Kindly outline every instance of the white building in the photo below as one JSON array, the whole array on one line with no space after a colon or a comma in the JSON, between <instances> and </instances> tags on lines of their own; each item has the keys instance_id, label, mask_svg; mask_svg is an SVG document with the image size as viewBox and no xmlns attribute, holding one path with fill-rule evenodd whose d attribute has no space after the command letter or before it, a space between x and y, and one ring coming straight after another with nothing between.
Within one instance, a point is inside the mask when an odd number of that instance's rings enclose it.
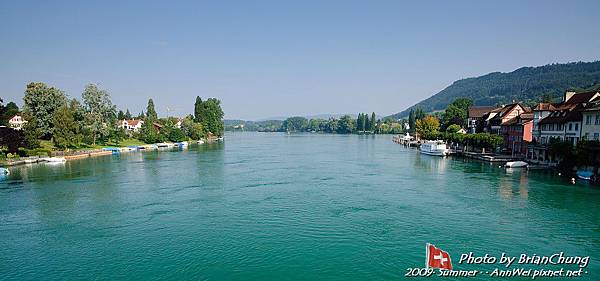
<instances>
[{"instance_id":1,"label":"white building","mask_svg":"<svg viewBox=\"0 0 600 281\"><path fill-rule=\"evenodd\" d=\"M144 122L143 120L137 120L133 119L135 120L122 120L121 123L121 127L129 131L138 131L142 126Z\"/></svg>"},{"instance_id":2,"label":"white building","mask_svg":"<svg viewBox=\"0 0 600 281\"><path fill-rule=\"evenodd\" d=\"M8 121L9 127L10 127L17 130L21 130L22 129L24 124L28 122L27 121L23 119L24 118L20 115L15 115Z\"/></svg>"}]
</instances>

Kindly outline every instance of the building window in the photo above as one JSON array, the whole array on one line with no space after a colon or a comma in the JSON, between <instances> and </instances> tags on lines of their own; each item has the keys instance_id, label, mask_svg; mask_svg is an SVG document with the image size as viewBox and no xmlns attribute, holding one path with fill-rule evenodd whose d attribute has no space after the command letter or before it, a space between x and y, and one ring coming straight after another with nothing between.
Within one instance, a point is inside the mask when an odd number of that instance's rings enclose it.
<instances>
[{"instance_id":1,"label":"building window","mask_svg":"<svg viewBox=\"0 0 600 281\"><path fill-rule=\"evenodd\" d=\"M595 125L599 125L600 123L600 115L595 115Z\"/></svg>"},{"instance_id":2,"label":"building window","mask_svg":"<svg viewBox=\"0 0 600 281\"><path fill-rule=\"evenodd\" d=\"M568 129L569 128L568 130L571 131L572 129L572 123L569 123Z\"/></svg>"},{"instance_id":3,"label":"building window","mask_svg":"<svg viewBox=\"0 0 600 281\"><path fill-rule=\"evenodd\" d=\"M594 133L594 140L599 140L600 134L598 133Z\"/></svg>"},{"instance_id":4,"label":"building window","mask_svg":"<svg viewBox=\"0 0 600 281\"><path fill-rule=\"evenodd\" d=\"M590 125L591 123L592 116L591 115L587 115L586 118L586 125Z\"/></svg>"},{"instance_id":5,"label":"building window","mask_svg":"<svg viewBox=\"0 0 600 281\"><path fill-rule=\"evenodd\" d=\"M587 131L584 136L584 139L587 139L585 140L589 139L589 134Z\"/></svg>"},{"instance_id":6,"label":"building window","mask_svg":"<svg viewBox=\"0 0 600 281\"><path fill-rule=\"evenodd\" d=\"M575 123L575 131L578 131L579 129L578 123Z\"/></svg>"}]
</instances>

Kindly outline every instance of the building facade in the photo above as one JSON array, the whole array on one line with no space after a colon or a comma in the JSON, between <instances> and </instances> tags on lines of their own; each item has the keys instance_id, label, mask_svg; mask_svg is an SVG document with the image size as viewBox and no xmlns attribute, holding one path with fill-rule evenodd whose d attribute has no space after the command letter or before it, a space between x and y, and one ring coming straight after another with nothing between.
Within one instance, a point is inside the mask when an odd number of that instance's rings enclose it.
<instances>
[{"instance_id":1,"label":"building facade","mask_svg":"<svg viewBox=\"0 0 600 281\"><path fill-rule=\"evenodd\" d=\"M21 130L23 127L27 122L28 121L24 120L22 116L17 114L10 118L8 122L10 128L16 129L17 130Z\"/></svg>"}]
</instances>

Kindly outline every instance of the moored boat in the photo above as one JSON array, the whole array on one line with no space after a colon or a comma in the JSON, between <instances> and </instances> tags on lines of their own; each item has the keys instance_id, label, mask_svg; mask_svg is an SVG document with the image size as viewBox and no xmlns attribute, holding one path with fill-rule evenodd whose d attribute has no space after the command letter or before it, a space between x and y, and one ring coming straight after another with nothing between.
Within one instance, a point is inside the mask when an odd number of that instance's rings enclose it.
<instances>
[{"instance_id":1,"label":"moored boat","mask_svg":"<svg viewBox=\"0 0 600 281\"><path fill-rule=\"evenodd\" d=\"M10 171L6 168L0 167L0 175L9 175L10 173Z\"/></svg>"},{"instance_id":2,"label":"moored boat","mask_svg":"<svg viewBox=\"0 0 600 281\"><path fill-rule=\"evenodd\" d=\"M593 176L593 172L592 171L582 170L578 170L576 173L576 174L579 179L586 180L591 180L592 176Z\"/></svg>"},{"instance_id":3,"label":"moored boat","mask_svg":"<svg viewBox=\"0 0 600 281\"><path fill-rule=\"evenodd\" d=\"M50 158L46 158L45 161L55 163L66 162L66 159L63 157L48 157Z\"/></svg>"},{"instance_id":4,"label":"moored boat","mask_svg":"<svg viewBox=\"0 0 600 281\"><path fill-rule=\"evenodd\" d=\"M449 151L444 142L439 140L435 140L437 141L427 141L424 143L420 145L419 150L421 152L428 155L445 157L444 156L448 155Z\"/></svg>"},{"instance_id":5,"label":"moored boat","mask_svg":"<svg viewBox=\"0 0 600 281\"><path fill-rule=\"evenodd\" d=\"M523 161L509 161L511 162L507 162L505 165L506 168L520 168L527 167L528 165L528 163Z\"/></svg>"}]
</instances>

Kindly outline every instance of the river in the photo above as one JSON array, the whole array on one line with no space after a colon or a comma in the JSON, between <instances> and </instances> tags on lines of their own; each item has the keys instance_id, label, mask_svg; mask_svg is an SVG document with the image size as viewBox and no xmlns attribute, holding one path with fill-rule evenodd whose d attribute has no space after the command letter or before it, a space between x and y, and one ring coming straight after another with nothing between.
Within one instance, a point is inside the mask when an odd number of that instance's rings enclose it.
<instances>
[{"instance_id":1,"label":"river","mask_svg":"<svg viewBox=\"0 0 600 281\"><path fill-rule=\"evenodd\" d=\"M439 158L420 154L392 142L390 136L254 133L229 133L223 143L194 146L182 151L139 152L71 161L56 165L40 164L11 168L11 175L0 182L0 279L9 280L394 280L403 279L407 268L425 266L425 243L432 243L450 253L455 269L488 269L494 267L457 264L461 253L487 254L498 256L502 253L550 255L561 251L568 255L591 256L586 275L573 280L599 280L600 274L600 189L584 184L571 185L554 175L537 171L506 171L488 163L457 158ZM484 275L475 279L488 280Z\"/></svg>"}]
</instances>

